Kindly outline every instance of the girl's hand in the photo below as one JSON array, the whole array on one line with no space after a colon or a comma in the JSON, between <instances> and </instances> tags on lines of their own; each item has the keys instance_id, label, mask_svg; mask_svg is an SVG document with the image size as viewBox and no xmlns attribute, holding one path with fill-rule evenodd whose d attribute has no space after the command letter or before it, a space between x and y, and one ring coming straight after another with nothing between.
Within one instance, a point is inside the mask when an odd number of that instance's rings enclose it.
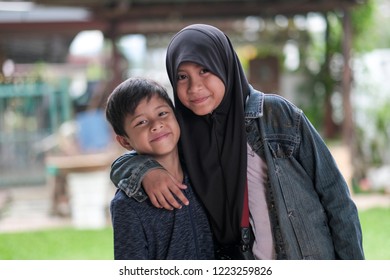
<instances>
[{"instance_id":1,"label":"girl's hand","mask_svg":"<svg viewBox=\"0 0 390 280\"><path fill-rule=\"evenodd\" d=\"M169 174L166 170L162 169L153 169L146 174L142 182L145 191L149 197L153 205L158 208L164 208L168 210L172 210L175 208L180 209L182 206L182 204L187 205L190 203L183 193L182 190L187 188L187 186L181 183ZM181 205L179 202L183 202ZM174 194L176 197L175 199Z\"/></svg>"}]
</instances>

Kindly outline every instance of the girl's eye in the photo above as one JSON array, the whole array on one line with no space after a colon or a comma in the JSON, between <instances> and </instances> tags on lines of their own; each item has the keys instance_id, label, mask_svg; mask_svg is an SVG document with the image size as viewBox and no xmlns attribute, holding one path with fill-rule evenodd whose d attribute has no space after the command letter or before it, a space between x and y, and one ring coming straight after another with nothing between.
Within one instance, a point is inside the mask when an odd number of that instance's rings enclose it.
<instances>
[{"instance_id":1,"label":"girl's eye","mask_svg":"<svg viewBox=\"0 0 390 280\"><path fill-rule=\"evenodd\" d=\"M177 80L182 80L186 78L187 76L184 74L178 74L177 76Z\"/></svg>"},{"instance_id":2,"label":"girl's eye","mask_svg":"<svg viewBox=\"0 0 390 280\"><path fill-rule=\"evenodd\" d=\"M211 71L209 70L204 68L201 70L201 74L209 73Z\"/></svg>"}]
</instances>

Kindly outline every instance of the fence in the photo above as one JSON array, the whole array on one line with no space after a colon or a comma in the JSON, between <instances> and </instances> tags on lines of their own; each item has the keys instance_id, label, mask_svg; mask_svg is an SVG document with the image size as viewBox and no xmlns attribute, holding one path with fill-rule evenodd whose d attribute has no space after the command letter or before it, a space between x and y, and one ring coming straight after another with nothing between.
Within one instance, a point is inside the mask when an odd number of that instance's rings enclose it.
<instances>
[{"instance_id":1,"label":"fence","mask_svg":"<svg viewBox=\"0 0 390 280\"><path fill-rule=\"evenodd\" d=\"M46 177L44 162L44 152L41 145L42 141L54 133L58 128L61 123L70 119L72 112L71 102L68 93L68 86L66 81L63 81L56 86L43 83L32 83L10 84L0 85L0 187L7 186L33 184L40 184L44 182Z\"/></svg>"}]
</instances>

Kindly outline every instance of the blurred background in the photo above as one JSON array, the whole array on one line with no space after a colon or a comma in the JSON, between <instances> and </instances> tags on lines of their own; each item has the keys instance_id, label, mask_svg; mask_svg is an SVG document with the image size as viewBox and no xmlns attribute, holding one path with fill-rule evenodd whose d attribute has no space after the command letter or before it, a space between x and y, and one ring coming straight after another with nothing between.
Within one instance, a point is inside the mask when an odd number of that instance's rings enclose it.
<instances>
[{"instance_id":1,"label":"blurred background","mask_svg":"<svg viewBox=\"0 0 390 280\"><path fill-rule=\"evenodd\" d=\"M390 259L390 85L390 1L386 0L216 0L212 1L178 0L169 1L163 0L39 0L35 1L0 1L0 259L113 259L112 232L108 206L116 190L108 178L111 162L124 151L114 142L113 133L105 119L104 112L106 99L116 85L130 76L143 76L158 80L171 92L165 69L165 50L172 36L184 26L194 23L205 23L215 25L229 35L252 85L263 92L280 94L302 108L328 144L348 184L361 216L366 254L368 259Z\"/></svg>"}]
</instances>

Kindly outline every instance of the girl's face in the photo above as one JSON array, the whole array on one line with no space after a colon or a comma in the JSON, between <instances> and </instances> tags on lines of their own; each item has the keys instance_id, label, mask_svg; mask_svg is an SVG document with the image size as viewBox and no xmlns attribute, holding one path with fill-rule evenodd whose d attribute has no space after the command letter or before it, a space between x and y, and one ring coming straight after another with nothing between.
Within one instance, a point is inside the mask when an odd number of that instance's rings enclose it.
<instances>
[{"instance_id":1,"label":"girl's face","mask_svg":"<svg viewBox=\"0 0 390 280\"><path fill-rule=\"evenodd\" d=\"M189 62L184 62L178 67L177 90L178 97L182 104L192 111L195 114L201 116L206 115L214 111L220 105L225 93L225 85L219 77L213 74L207 69L195 63Z\"/></svg>"}]
</instances>

